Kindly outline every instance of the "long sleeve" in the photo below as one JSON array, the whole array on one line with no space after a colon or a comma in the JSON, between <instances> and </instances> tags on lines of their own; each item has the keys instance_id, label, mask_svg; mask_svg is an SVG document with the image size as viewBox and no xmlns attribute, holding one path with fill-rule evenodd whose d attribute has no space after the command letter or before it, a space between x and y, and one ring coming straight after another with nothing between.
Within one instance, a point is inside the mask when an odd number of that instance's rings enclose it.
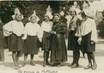
<instances>
[{"instance_id":1,"label":"long sleeve","mask_svg":"<svg viewBox=\"0 0 104 73\"><path fill-rule=\"evenodd\" d=\"M72 31L76 30L77 25L75 24L77 24L77 20L78 20L76 16L72 18L69 25L69 30L73 30Z\"/></svg>"},{"instance_id":2,"label":"long sleeve","mask_svg":"<svg viewBox=\"0 0 104 73\"><path fill-rule=\"evenodd\" d=\"M97 33L96 24L94 20L92 23L92 31L91 40L95 42L97 42L97 35L98 37Z\"/></svg>"},{"instance_id":3,"label":"long sleeve","mask_svg":"<svg viewBox=\"0 0 104 73\"><path fill-rule=\"evenodd\" d=\"M28 23L27 23L24 29L24 35L22 39L26 39L27 37L27 33L28 27Z\"/></svg>"},{"instance_id":4,"label":"long sleeve","mask_svg":"<svg viewBox=\"0 0 104 73\"><path fill-rule=\"evenodd\" d=\"M71 22L72 16L71 15L67 15L65 18L67 19L67 28L69 28L70 20Z\"/></svg>"},{"instance_id":5,"label":"long sleeve","mask_svg":"<svg viewBox=\"0 0 104 73\"><path fill-rule=\"evenodd\" d=\"M75 36L80 37L81 37L81 20L78 19L77 22L77 24Z\"/></svg>"},{"instance_id":6,"label":"long sleeve","mask_svg":"<svg viewBox=\"0 0 104 73\"><path fill-rule=\"evenodd\" d=\"M37 29L36 27L37 31L37 35L40 41L42 41L43 33L43 31L39 25L38 23L37 25Z\"/></svg>"},{"instance_id":7,"label":"long sleeve","mask_svg":"<svg viewBox=\"0 0 104 73\"><path fill-rule=\"evenodd\" d=\"M9 36L11 34L12 30L12 21L9 22L3 26L3 32L4 36Z\"/></svg>"},{"instance_id":8,"label":"long sleeve","mask_svg":"<svg viewBox=\"0 0 104 73\"><path fill-rule=\"evenodd\" d=\"M22 22L21 29L21 33L24 34L25 28L23 23Z\"/></svg>"},{"instance_id":9,"label":"long sleeve","mask_svg":"<svg viewBox=\"0 0 104 73\"><path fill-rule=\"evenodd\" d=\"M55 31L57 33L62 34L66 33L67 29L67 25L65 23L59 22L54 25L53 26L53 31Z\"/></svg>"},{"instance_id":10,"label":"long sleeve","mask_svg":"<svg viewBox=\"0 0 104 73\"><path fill-rule=\"evenodd\" d=\"M67 29L67 25L65 23L61 23L63 24L62 29L63 30L59 32L64 34L65 32L66 34ZM60 28L61 28L61 27L60 26Z\"/></svg>"}]
</instances>

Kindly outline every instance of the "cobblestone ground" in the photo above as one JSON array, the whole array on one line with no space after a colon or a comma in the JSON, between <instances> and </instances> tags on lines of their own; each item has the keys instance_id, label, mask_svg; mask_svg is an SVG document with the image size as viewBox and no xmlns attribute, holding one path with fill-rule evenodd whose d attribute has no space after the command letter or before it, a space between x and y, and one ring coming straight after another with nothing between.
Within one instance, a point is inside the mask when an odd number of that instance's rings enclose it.
<instances>
[{"instance_id":1,"label":"cobblestone ground","mask_svg":"<svg viewBox=\"0 0 104 73\"><path fill-rule=\"evenodd\" d=\"M44 67L42 66L43 58L43 52L41 51L40 50L39 54L34 57L34 62L37 64L34 66L32 66L27 63L27 65L19 69L18 70L14 69L13 60L12 62L11 52L10 52L7 50L5 50L5 62L0 62L0 73L65 73L63 72L68 73L104 73L104 44L97 44L96 47L96 52L95 52L97 64L98 66L96 70L90 70L92 69L86 70L83 68L88 64L87 57L85 58L82 57L82 55L81 53L80 64L79 62L80 66L79 68L72 69L69 65L72 61L72 52L70 51L68 51L68 60L64 65L64 66L53 67L49 66ZM23 61L23 55L20 59L21 62L20 63L24 62Z\"/></svg>"}]
</instances>

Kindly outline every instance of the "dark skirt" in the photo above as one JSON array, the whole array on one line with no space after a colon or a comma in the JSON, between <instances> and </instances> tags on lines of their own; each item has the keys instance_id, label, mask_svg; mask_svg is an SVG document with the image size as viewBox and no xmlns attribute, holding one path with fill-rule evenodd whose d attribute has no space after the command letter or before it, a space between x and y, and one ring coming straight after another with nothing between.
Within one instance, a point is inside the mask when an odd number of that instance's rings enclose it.
<instances>
[{"instance_id":1,"label":"dark skirt","mask_svg":"<svg viewBox=\"0 0 104 73\"><path fill-rule=\"evenodd\" d=\"M38 40L37 36L27 36L27 38L24 42L24 48L23 53L26 54L38 54L39 49L38 44L39 40Z\"/></svg>"},{"instance_id":2,"label":"dark skirt","mask_svg":"<svg viewBox=\"0 0 104 73\"><path fill-rule=\"evenodd\" d=\"M57 37L58 36L53 34L52 36L51 43L51 55L50 60L52 64L57 63L61 63L67 61L67 53L65 41L65 38L63 34L58 34L61 36Z\"/></svg>"},{"instance_id":3,"label":"dark skirt","mask_svg":"<svg viewBox=\"0 0 104 73\"><path fill-rule=\"evenodd\" d=\"M11 36L6 36L4 39L5 44L5 48L11 49L10 48L11 40Z\"/></svg>"},{"instance_id":4,"label":"dark skirt","mask_svg":"<svg viewBox=\"0 0 104 73\"><path fill-rule=\"evenodd\" d=\"M94 52L95 50L95 42L91 41L91 32L86 35L82 37L82 43L81 41L83 52L89 53L87 52ZM91 43L92 42L94 43Z\"/></svg>"},{"instance_id":5,"label":"dark skirt","mask_svg":"<svg viewBox=\"0 0 104 73\"><path fill-rule=\"evenodd\" d=\"M9 38L11 36L6 36L5 38L4 36L5 48L5 49L10 48L9 45L9 41L10 43Z\"/></svg>"},{"instance_id":6,"label":"dark skirt","mask_svg":"<svg viewBox=\"0 0 104 73\"><path fill-rule=\"evenodd\" d=\"M4 32L0 31L0 49L3 49L5 47L5 43L3 33Z\"/></svg>"},{"instance_id":7,"label":"dark skirt","mask_svg":"<svg viewBox=\"0 0 104 73\"><path fill-rule=\"evenodd\" d=\"M77 48L78 44L77 39L78 41L78 37L75 37L75 33L77 32L74 31L70 31L68 35L68 50L73 50Z\"/></svg>"},{"instance_id":8,"label":"dark skirt","mask_svg":"<svg viewBox=\"0 0 104 73\"><path fill-rule=\"evenodd\" d=\"M4 61L4 50L5 46L4 39L2 31L0 31L0 61Z\"/></svg>"},{"instance_id":9,"label":"dark skirt","mask_svg":"<svg viewBox=\"0 0 104 73\"><path fill-rule=\"evenodd\" d=\"M9 50L12 51L22 51L23 49L23 39L22 41L21 37L19 37L14 34L13 34L9 37L9 41L10 41L8 45L9 45Z\"/></svg>"},{"instance_id":10,"label":"dark skirt","mask_svg":"<svg viewBox=\"0 0 104 73\"><path fill-rule=\"evenodd\" d=\"M42 49L45 51L49 51L50 49L50 44L51 46L50 41L51 43L50 39L51 39L50 33L46 32L44 32L42 42Z\"/></svg>"}]
</instances>

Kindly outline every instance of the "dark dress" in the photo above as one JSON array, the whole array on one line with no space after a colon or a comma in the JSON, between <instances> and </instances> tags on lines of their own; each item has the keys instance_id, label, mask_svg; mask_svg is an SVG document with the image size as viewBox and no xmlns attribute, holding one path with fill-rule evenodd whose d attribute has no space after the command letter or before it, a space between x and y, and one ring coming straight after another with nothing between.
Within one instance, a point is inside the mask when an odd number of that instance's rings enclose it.
<instances>
[{"instance_id":1,"label":"dark dress","mask_svg":"<svg viewBox=\"0 0 104 73\"><path fill-rule=\"evenodd\" d=\"M52 28L54 32L55 30L56 34L52 34L51 39L51 58L50 59L52 64L59 63L61 63L67 61L67 53L65 41L65 36L64 36L67 30L67 28L66 24L61 22L61 21L54 23L53 28Z\"/></svg>"},{"instance_id":2,"label":"dark dress","mask_svg":"<svg viewBox=\"0 0 104 73\"><path fill-rule=\"evenodd\" d=\"M30 36L28 35L26 40L24 42L24 51L22 51L26 54L38 54L39 49L38 45L39 41L37 36Z\"/></svg>"}]
</instances>

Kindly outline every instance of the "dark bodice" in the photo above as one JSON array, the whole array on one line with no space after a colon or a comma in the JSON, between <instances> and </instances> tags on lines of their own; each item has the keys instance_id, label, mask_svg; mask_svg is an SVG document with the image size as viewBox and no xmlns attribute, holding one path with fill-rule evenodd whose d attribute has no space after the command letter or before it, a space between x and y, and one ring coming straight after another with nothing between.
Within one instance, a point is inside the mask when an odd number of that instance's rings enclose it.
<instances>
[{"instance_id":1,"label":"dark bodice","mask_svg":"<svg viewBox=\"0 0 104 73\"><path fill-rule=\"evenodd\" d=\"M54 24L52 30L56 32L58 34L62 34L66 33L67 29L67 25L63 22L59 21L60 22L54 22Z\"/></svg>"}]
</instances>

